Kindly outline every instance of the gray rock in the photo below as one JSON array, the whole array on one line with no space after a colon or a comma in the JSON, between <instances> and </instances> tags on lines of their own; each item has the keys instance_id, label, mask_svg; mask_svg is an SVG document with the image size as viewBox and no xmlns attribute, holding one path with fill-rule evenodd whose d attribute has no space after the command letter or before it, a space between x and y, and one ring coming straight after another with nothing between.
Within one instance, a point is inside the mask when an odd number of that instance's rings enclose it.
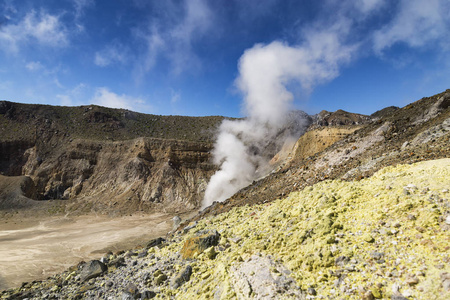
<instances>
[{"instance_id":1,"label":"gray rock","mask_svg":"<svg viewBox=\"0 0 450 300\"><path fill-rule=\"evenodd\" d=\"M108 266L115 266L117 268L124 266L126 266L125 259L123 257L119 257L113 260L108 263Z\"/></svg>"},{"instance_id":2,"label":"gray rock","mask_svg":"<svg viewBox=\"0 0 450 300\"><path fill-rule=\"evenodd\" d=\"M307 293L313 296L315 296L317 293L315 289L310 287L310 288L307 289Z\"/></svg>"},{"instance_id":3,"label":"gray rock","mask_svg":"<svg viewBox=\"0 0 450 300\"><path fill-rule=\"evenodd\" d=\"M134 300L134 297L130 294L126 292L123 292L122 295L121 300Z\"/></svg>"},{"instance_id":4,"label":"gray rock","mask_svg":"<svg viewBox=\"0 0 450 300\"><path fill-rule=\"evenodd\" d=\"M450 292L450 273L444 272L440 274L441 282L442 280L442 285L443 289L447 292Z\"/></svg>"},{"instance_id":5,"label":"gray rock","mask_svg":"<svg viewBox=\"0 0 450 300\"><path fill-rule=\"evenodd\" d=\"M295 280L287 276L288 270L281 264L272 260L270 257L261 257L254 255L244 262L234 264L230 269L230 273L234 289L238 299L246 299L250 297L256 299L283 299L287 298L300 299L305 299L305 296L296 284Z\"/></svg>"},{"instance_id":6,"label":"gray rock","mask_svg":"<svg viewBox=\"0 0 450 300\"><path fill-rule=\"evenodd\" d=\"M123 292L130 294L134 298L139 292L137 286L133 283L129 283L126 287L125 291Z\"/></svg>"},{"instance_id":7,"label":"gray rock","mask_svg":"<svg viewBox=\"0 0 450 300\"><path fill-rule=\"evenodd\" d=\"M186 282L190 280L190 277L192 273L192 267L189 265L183 269L172 281L172 287L175 289L179 287L185 283Z\"/></svg>"},{"instance_id":8,"label":"gray rock","mask_svg":"<svg viewBox=\"0 0 450 300\"><path fill-rule=\"evenodd\" d=\"M349 263L350 259L348 257L344 256L340 256L335 259L335 265L338 266L342 267L348 263Z\"/></svg>"},{"instance_id":9,"label":"gray rock","mask_svg":"<svg viewBox=\"0 0 450 300\"><path fill-rule=\"evenodd\" d=\"M156 295L156 293L152 291L145 291L141 293L141 299L144 300L151 299L155 297Z\"/></svg>"},{"instance_id":10,"label":"gray rock","mask_svg":"<svg viewBox=\"0 0 450 300\"><path fill-rule=\"evenodd\" d=\"M179 216L175 216L172 218L173 224L173 230L176 230L181 222L181 218Z\"/></svg>"},{"instance_id":11,"label":"gray rock","mask_svg":"<svg viewBox=\"0 0 450 300\"><path fill-rule=\"evenodd\" d=\"M370 253L370 257L375 260L379 260L383 258L384 257L384 253L381 253L379 252L374 251Z\"/></svg>"},{"instance_id":12,"label":"gray rock","mask_svg":"<svg viewBox=\"0 0 450 300\"><path fill-rule=\"evenodd\" d=\"M149 243L148 242L146 248L149 249L153 247L161 245L164 241L165 243L165 239L161 237L151 240Z\"/></svg>"},{"instance_id":13,"label":"gray rock","mask_svg":"<svg viewBox=\"0 0 450 300\"><path fill-rule=\"evenodd\" d=\"M138 258L142 258L147 256L148 255L148 251L146 250L143 251L138 254Z\"/></svg>"},{"instance_id":14,"label":"gray rock","mask_svg":"<svg viewBox=\"0 0 450 300\"><path fill-rule=\"evenodd\" d=\"M84 265L81 272L81 279L83 282L88 280L99 276L105 272L107 271L107 266L98 260L92 260Z\"/></svg>"},{"instance_id":15,"label":"gray rock","mask_svg":"<svg viewBox=\"0 0 450 300\"><path fill-rule=\"evenodd\" d=\"M391 300L407 300L409 299L400 294L395 294L391 296Z\"/></svg>"}]
</instances>

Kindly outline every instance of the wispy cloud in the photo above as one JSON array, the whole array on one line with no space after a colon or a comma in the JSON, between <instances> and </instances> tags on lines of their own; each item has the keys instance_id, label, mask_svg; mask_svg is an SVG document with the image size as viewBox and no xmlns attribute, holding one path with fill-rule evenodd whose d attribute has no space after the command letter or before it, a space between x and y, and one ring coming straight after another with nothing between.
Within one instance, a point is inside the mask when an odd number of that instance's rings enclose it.
<instances>
[{"instance_id":1,"label":"wispy cloud","mask_svg":"<svg viewBox=\"0 0 450 300\"><path fill-rule=\"evenodd\" d=\"M375 11L379 9L386 4L386 0L356 0L358 1L354 1L354 6L355 4L356 8L360 10L360 12L364 14L368 14Z\"/></svg>"},{"instance_id":2,"label":"wispy cloud","mask_svg":"<svg viewBox=\"0 0 450 300\"><path fill-rule=\"evenodd\" d=\"M83 100L83 96L86 92L88 88L86 84L82 83L80 83L72 89L68 90L63 94L57 94L56 97L61 102L58 104L65 106L69 106L85 104Z\"/></svg>"},{"instance_id":3,"label":"wispy cloud","mask_svg":"<svg viewBox=\"0 0 450 300\"><path fill-rule=\"evenodd\" d=\"M98 66L105 67L117 63L122 63L120 64L126 63L129 59L129 49L119 43L114 43L95 53L94 63Z\"/></svg>"},{"instance_id":4,"label":"wispy cloud","mask_svg":"<svg viewBox=\"0 0 450 300\"><path fill-rule=\"evenodd\" d=\"M389 48L395 44L401 42L406 44L411 47L421 47L432 41L438 41L439 44L448 43L448 35L450 31L450 2L447 0L430 0L426 1L418 0L402 0L399 4L399 9L393 20L376 32L373 37L374 47L375 51L379 53Z\"/></svg>"},{"instance_id":5,"label":"wispy cloud","mask_svg":"<svg viewBox=\"0 0 450 300\"><path fill-rule=\"evenodd\" d=\"M28 62L25 66L29 71L38 71L43 69L44 68L41 62L37 61L30 61L32 62Z\"/></svg>"},{"instance_id":6,"label":"wispy cloud","mask_svg":"<svg viewBox=\"0 0 450 300\"><path fill-rule=\"evenodd\" d=\"M112 108L121 108L126 109L135 110L136 106L144 105L145 101L140 98L135 98L124 94L120 95L110 91L109 89L105 87L97 88L94 97L90 101L91 103Z\"/></svg>"},{"instance_id":7,"label":"wispy cloud","mask_svg":"<svg viewBox=\"0 0 450 300\"><path fill-rule=\"evenodd\" d=\"M144 41L145 46L145 50L138 66L138 71L139 75L143 75L153 68L158 58L161 57L169 61L172 73L177 75L189 69L198 68L200 65L200 61L193 49L193 43L198 39L204 36L211 28L213 13L205 0L184 0L181 4L181 11L180 14L169 15L163 18L153 18L151 23L144 29L136 30L136 37ZM178 5L169 1L165 4L175 11L180 10ZM142 60L145 63L141 64Z\"/></svg>"},{"instance_id":8,"label":"wispy cloud","mask_svg":"<svg viewBox=\"0 0 450 300\"><path fill-rule=\"evenodd\" d=\"M19 51L22 44L38 44L43 46L56 47L66 47L69 43L68 34L68 30L60 20L60 17L42 12L38 13L31 11L21 20L15 24L9 24L0 28L0 44L2 48L11 52L16 53Z\"/></svg>"},{"instance_id":9,"label":"wispy cloud","mask_svg":"<svg viewBox=\"0 0 450 300\"><path fill-rule=\"evenodd\" d=\"M96 4L95 3L94 0L73 0L73 4L75 9L75 14L76 18L78 18L82 16L87 8L92 7Z\"/></svg>"},{"instance_id":10,"label":"wispy cloud","mask_svg":"<svg viewBox=\"0 0 450 300\"><path fill-rule=\"evenodd\" d=\"M174 91L176 90L171 89L171 96L170 103L173 105L180 101L181 97L181 95L179 91Z\"/></svg>"}]
</instances>

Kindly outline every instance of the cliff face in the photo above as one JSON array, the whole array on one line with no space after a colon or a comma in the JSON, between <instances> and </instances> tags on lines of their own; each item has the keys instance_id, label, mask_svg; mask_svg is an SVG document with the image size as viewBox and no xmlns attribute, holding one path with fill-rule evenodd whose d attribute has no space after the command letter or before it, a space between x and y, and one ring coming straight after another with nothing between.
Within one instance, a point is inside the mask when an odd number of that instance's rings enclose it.
<instances>
[{"instance_id":1,"label":"cliff face","mask_svg":"<svg viewBox=\"0 0 450 300\"><path fill-rule=\"evenodd\" d=\"M199 206L208 180L216 168L209 161L215 129L224 117L192 117L147 115L124 110L118 110L95 106L75 107L60 107L22 104L0 101L0 169L1 181L9 179L13 176L25 176L28 183L19 198L16 192L12 193L0 192L0 210L42 206L46 201L34 201L30 200L65 200L56 203L65 205L65 210L83 213L92 211L108 213L128 213L138 211L153 211L182 212L192 210ZM7 184L17 183L15 191L21 190L21 186L16 179ZM26 202L22 197L29 198ZM29 192L32 187L33 193Z\"/></svg>"},{"instance_id":2,"label":"cliff face","mask_svg":"<svg viewBox=\"0 0 450 300\"><path fill-rule=\"evenodd\" d=\"M51 151L42 148L43 144L36 144L28 149L15 147L14 143L8 143L2 149L8 159L3 165L1 171L4 175L22 175L30 177L34 182L36 190L35 197L39 200L51 199L76 200L69 202L69 209L105 211L130 212L140 210L159 210L183 212L198 207L208 179L214 171L214 167L210 162L210 144L205 143L147 138L140 138L116 142L95 141L78 139L65 143L60 143Z\"/></svg>"}]
</instances>

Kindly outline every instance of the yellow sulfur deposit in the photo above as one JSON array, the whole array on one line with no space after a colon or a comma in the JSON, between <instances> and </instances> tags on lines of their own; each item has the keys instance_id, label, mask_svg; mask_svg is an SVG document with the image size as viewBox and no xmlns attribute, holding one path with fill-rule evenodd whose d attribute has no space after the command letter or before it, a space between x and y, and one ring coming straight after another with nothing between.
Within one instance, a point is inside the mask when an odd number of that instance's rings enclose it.
<instances>
[{"instance_id":1,"label":"yellow sulfur deposit","mask_svg":"<svg viewBox=\"0 0 450 300\"><path fill-rule=\"evenodd\" d=\"M450 273L450 236L449 232L450 214L450 158L385 168L370 178L355 182L325 181L291 194L286 198L262 205L236 208L226 213L202 221L179 241L160 250L157 254L163 256L175 251L181 251L185 240L194 237L199 230L217 230L221 236L213 258L203 253L196 256L191 263L193 270L190 280L177 290L170 292L180 299L218 298L225 299L238 297L251 299L256 293L250 288L247 294L235 274L240 265L253 259L270 257L275 263L269 269L271 276L276 279L282 272L277 263L290 270L289 276L302 291L304 297L312 299L334 299L389 298L396 294L412 299L450 299L450 292L445 289L442 277L445 272ZM258 275L249 273L250 278Z\"/></svg>"}]
</instances>

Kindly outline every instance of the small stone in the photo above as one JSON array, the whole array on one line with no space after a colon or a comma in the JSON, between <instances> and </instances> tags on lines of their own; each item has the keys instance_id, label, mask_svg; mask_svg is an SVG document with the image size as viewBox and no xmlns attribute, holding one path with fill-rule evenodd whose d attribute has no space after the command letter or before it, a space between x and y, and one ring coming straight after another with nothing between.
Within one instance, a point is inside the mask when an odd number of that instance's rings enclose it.
<instances>
[{"instance_id":1,"label":"small stone","mask_svg":"<svg viewBox=\"0 0 450 300\"><path fill-rule=\"evenodd\" d=\"M176 230L181 222L181 218L179 216L175 216L172 218L173 226L173 230Z\"/></svg>"},{"instance_id":2,"label":"small stone","mask_svg":"<svg viewBox=\"0 0 450 300\"><path fill-rule=\"evenodd\" d=\"M138 254L138 258L142 258L147 256L148 255L148 251L146 250L143 251Z\"/></svg>"},{"instance_id":3,"label":"small stone","mask_svg":"<svg viewBox=\"0 0 450 300\"><path fill-rule=\"evenodd\" d=\"M410 214L407 216L408 220L412 221L416 220L416 219L415 215L411 214Z\"/></svg>"},{"instance_id":4,"label":"small stone","mask_svg":"<svg viewBox=\"0 0 450 300\"><path fill-rule=\"evenodd\" d=\"M377 299L381 299L382 297L382 295L380 289L377 287L373 287L371 290L373 297Z\"/></svg>"},{"instance_id":5,"label":"small stone","mask_svg":"<svg viewBox=\"0 0 450 300\"><path fill-rule=\"evenodd\" d=\"M413 291L410 289L408 289L403 292L403 296L405 296L407 298L411 297L413 295Z\"/></svg>"},{"instance_id":6,"label":"small stone","mask_svg":"<svg viewBox=\"0 0 450 300\"><path fill-rule=\"evenodd\" d=\"M176 289L185 283L189 281L192 273L192 267L189 265L181 271L173 280L172 282L172 286L175 290Z\"/></svg>"},{"instance_id":7,"label":"small stone","mask_svg":"<svg viewBox=\"0 0 450 300\"><path fill-rule=\"evenodd\" d=\"M167 275L166 275L162 273L161 274L154 278L154 281L156 285L160 285L165 281L167 280Z\"/></svg>"},{"instance_id":8,"label":"small stone","mask_svg":"<svg viewBox=\"0 0 450 300\"><path fill-rule=\"evenodd\" d=\"M111 266L113 266L117 268L124 266L126 266L125 259L123 257L119 257L115 259L111 261L110 261L108 265Z\"/></svg>"},{"instance_id":9,"label":"small stone","mask_svg":"<svg viewBox=\"0 0 450 300\"><path fill-rule=\"evenodd\" d=\"M146 248L148 249L161 245L164 241L165 243L165 239L161 237L154 239L147 243Z\"/></svg>"},{"instance_id":10,"label":"small stone","mask_svg":"<svg viewBox=\"0 0 450 300\"><path fill-rule=\"evenodd\" d=\"M307 293L313 296L317 295L317 293L315 289L311 287L310 286L307 290Z\"/></svg>"},{"instance_id":11,"label":"small stone","mask_svg":"<svg viewBox=\"0 0 450 300\"><path fill-rule=\"evenodd\" d=\"M137 286L133 283L129 283L126 287L125 292L128 293L134 297L134 296L138 294L138 290Z\"/></svg>"},{"instance_id":12,"label":"small stone","mask_svg":"<svg viewBox=\"0 0 450 300\"><path fill-rule=\"evenodd\" d=\"M130 294L126 292L123 292L122 295L121 300L134 300L134 297Z\"/></svg>"},{"instance_id":13,"label":"small stone","mask_svg":"<svg viewBox=\"0 0 450 300\"><path fill-rule=\"evenodd\" d=\"M417 190L418 189L416 185L412 184L408 184L405 188L409 189L410 190Z\"/></svg>"},{"instance_id":14,"label":"small stone","mask_svg":"<svg viewBox=\"0 0 450 300\"><path fill-rule=\"evenodd\" d=\"M415 276L414 275L412 276L408 276L406 279L406 283L411 286L415 285L419 283L419 279Z\"/></svg>"},{"instance_id":15,"label":"small stone","mask_svg":"<svg viewBox=\"0 0 450 300\"><path fill-rule=\"evenodd\" d=\"M361 299L364 300L373 300L374 298L374 296L371 291L367 291L362 295Z\"/></svg>"},{"instance_id":16,"label":"small stone","mask_svg":"<svg viewBox=\"0 0 450 300\"><path fill-rule=\"evenodd\" d=\"M156 293L152 291L145 291L141 293L141 298L142 300L151 299L155 297L156 295Z\"/></svg>"},{"instance_id":17,"label":"small stone","mask_svg":"<svg viewBox=\"0 0 450 300\"><path fill-rule=\"evenodd\" d=\"M440 278L442 282L442 286L445 291L450 292L450 273L444 272L440 274Z\"/></svg>"},{"instance_id":18,"label":"small stone","mask_svg":"<svg viewBox=\"0 0 450 300\"><path fill-rule=\"evenodd\" d=\"M416 230L420 232L420 233L424 233L426 231L423 227L417 226L416 225Z\"/></svg>"},{"instance_id":19,"label":"small stone","mask_svg":"<svg viewBox=\"0 0 450 300\"><path fill-rule=\"evenodd\" d=\"M215 259L215 258L217 254L216 250L215 252L215 247L213 246L211 247L210 247L204 251L205 255L210 259L212 260Z\"/></svg>"},{"instance_id":20,"label":"small stone","mask_svg":"<svg viewBox=\"0 0 450 300\"><path fill-rule=\"evenodd\" d=\"M234 238L229 238L230 241L236 244L237 244L243 239L240 237L232 237Z\"/></svg>"},{"instance_id":21,"label":"small stone","mask_svg":"<svg viewBox=\"0 0 450 300\"><path fill-rule=\"evenodd\" d=\"M446 215L445 222L445 223L450 225L450 215L448 215L447 217Z\"/></svg>"},{"instance_id":22,"label":"small stone","mask_svg":"<svg viewBox=\"0 0 450 300\"><path fill-rule=\"evenodd\" d=\"M384 253L374 251L370 253L370 257L373 259L378 260L382 259L384 257Z\"/></svg>"},{"instance_id":23,"label":"small stone","mask_svg":"<svg viewBox=\"0 0 450 300\"><path fill-rule=\"evenodd\" d=\"M364 241L365 241L369 243L372 243L376 240L370 235L366 235L363 237Z\"/></svg>"},{"instance_id":24,"label":"small stone","mask_svg":"<svg viewBox=\"0 0 450 300\"><path fill-rule=\"evenodd\" d=\"M448 193L449 191L449 189L444 189L440 192L444 193Z\"/></svg>"},{"instance_id":25,"label":"small stone","mask_svg":"<svg viewBox=\"0 0 450 300\"><path fill-rule=\"evenodd\" d=\"M394 294L391 296L391 300L407 300L409 299L400 294Z\"/></svg>"},{"instance_id":26,"label":"small stone","mask_svg":"<svg viewBox=\"0 0 450 300\"><path fill-rule=\"evenodd\" d=\"M348 257L344 256L340 256L335 259L335 265L338 266L342 267L350 261Z\"/></svg>"}]
</instances>

